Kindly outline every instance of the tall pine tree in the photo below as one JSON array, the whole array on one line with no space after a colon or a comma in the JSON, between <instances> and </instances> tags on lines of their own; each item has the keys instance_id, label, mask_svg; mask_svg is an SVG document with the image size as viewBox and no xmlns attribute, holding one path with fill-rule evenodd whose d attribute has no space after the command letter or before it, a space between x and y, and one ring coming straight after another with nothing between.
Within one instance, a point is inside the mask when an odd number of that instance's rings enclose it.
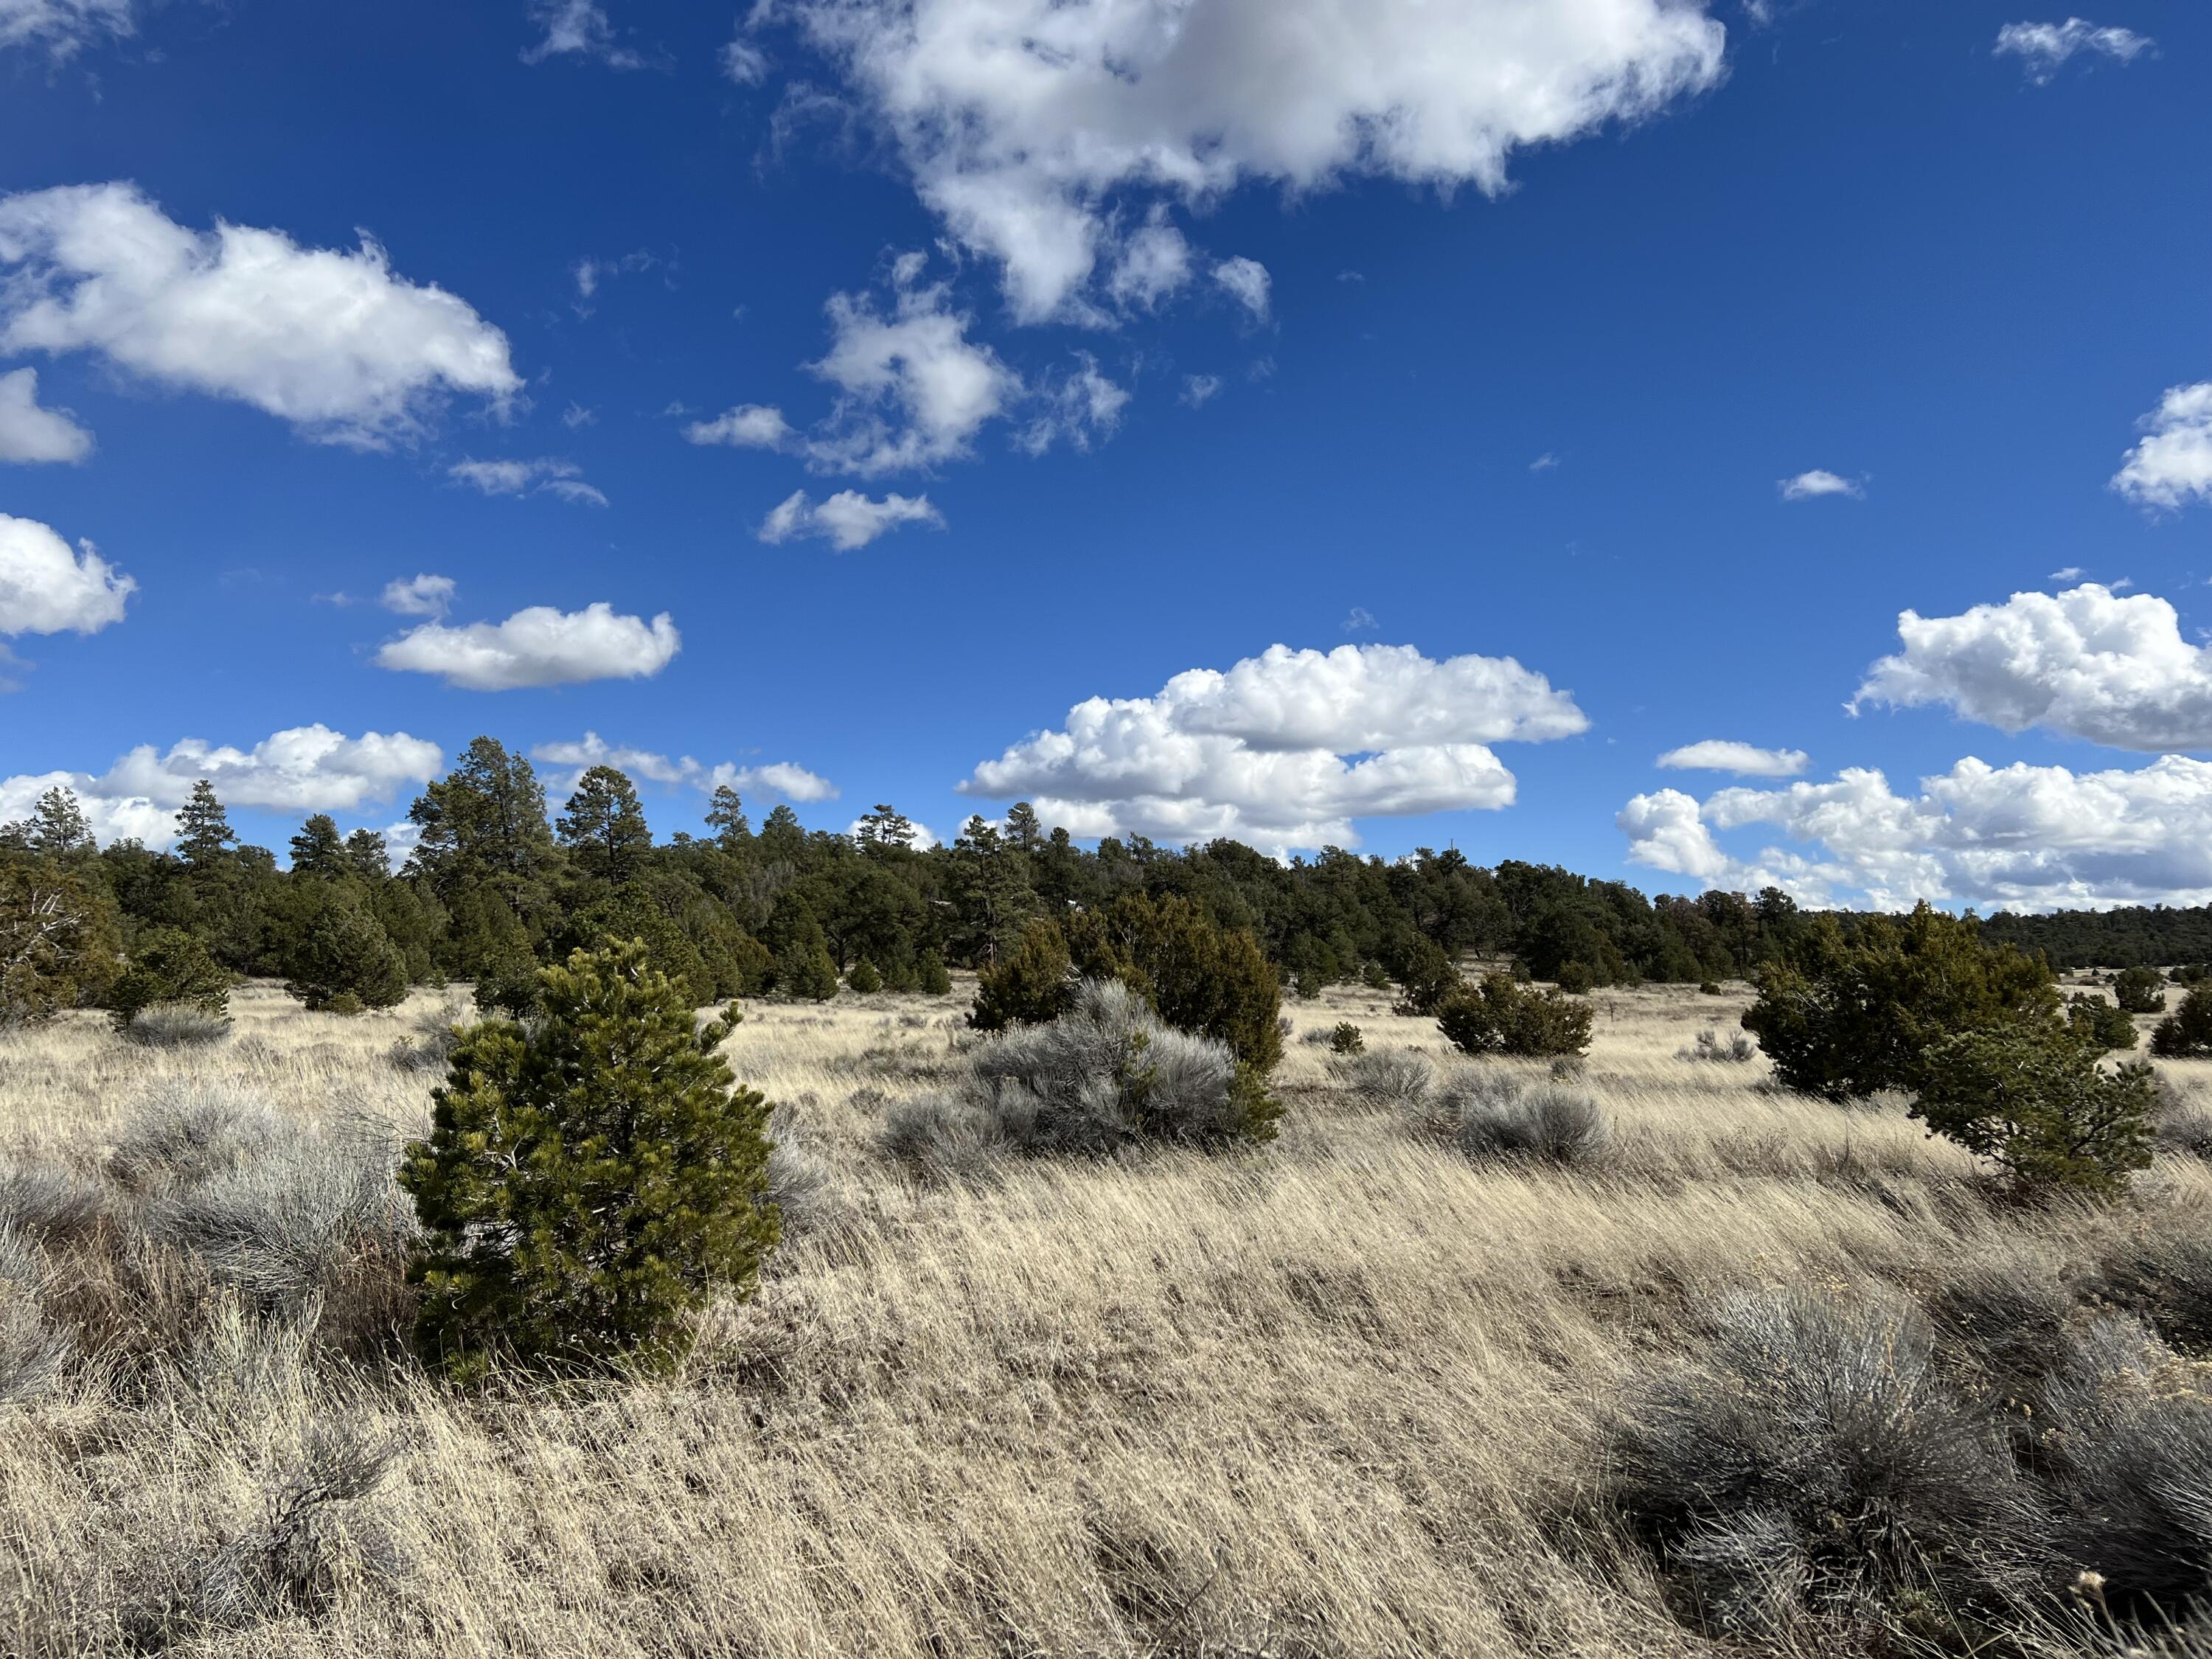
<instances>
[{"instance_id":1,"label":"tall pine tree","mask_svg":"<svg viewBox=\"0 0 2212 1659\"><path fill-rule=\"evenodd\" d=\"M597 764L583 773L556 825L559 841L568 850L578 871L587 877L618 886L640 875L652 845L652 836L631 780L617 769Z\"/></svg>"}]
</instances>

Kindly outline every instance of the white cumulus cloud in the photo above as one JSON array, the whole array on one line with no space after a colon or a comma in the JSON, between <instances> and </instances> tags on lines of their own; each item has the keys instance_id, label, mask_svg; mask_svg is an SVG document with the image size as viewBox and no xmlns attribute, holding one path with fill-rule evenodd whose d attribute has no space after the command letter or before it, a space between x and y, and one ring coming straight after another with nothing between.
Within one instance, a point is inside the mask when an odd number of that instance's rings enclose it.
<instances>
[{"instance_id":1,"label":"white cumulus cloud","mask_svg":"<svg viewBox=\"0 0 2212 1659\"><path fill-rule=\"evenodd\" d=\"M449 466L448 476L490 495L518 495L532 492L551 493L562 500L607 506L607 496L582 479L580 467L572 462L553 459L481 460L468 459Z\"/></svg>"},{"instance_id":2,"label":"white cumulus cloud","mask_svg":"<svg viewBox=\"0 0 2212 1659\"><path fill-rule=\"evenodd\" d=\"M1864 495L1863 484L1828 470L1815 468L1778 483L1778 488L1784 500L1793 501L1836 495L1859 497Z\"/></svg>"},{"instance_id":3,"label":"white cumulus cloud","mask_svg":"<svg viewBox=\"0 0 2212 1659\"><path fill-rule=\"evenodd\" d=\"M923 199L961 245L1000 264L1012 308L1024 321L1084 310L1103 263L1110 276L1131 264L1114 209L1136 196L1201 208L1247 181L1314 191L1360 175L1500 192L1512 152L1649 116L1721 79L1725 32L1697 0L793 0L765 14L793 16L810 43L836 58L860 102L889 134Z\"/></svg>"},{"instance_id":4,"label":"white cumulus cloud","mask_svg":"<svg viewBox=\"0 0 2212 1659\"><path fill-rule=\"evenodd\" d=\"M282 232L222 223L204 233L173 222L133 185L60 187L0 198L0 264L13 270L0 285L0 349L9 353L97 351L120 368L160 385L241 400L289 422L315 438L374 447L416 433L441 394L478 394L501 408L520 387L505 336L453 294L397 276L383 249L369 240L352 252L301 247Z\"/></svg>"},{"instance_id":5,"label":"white cumulus cloud","mask_svg":"<svg viewBox=\"0 0 2212 1659\"><path fill-rule=\"evenodd\" d=\"M2111 487L2142 505L2172 510L2185 505L2192 498L2212 500L2212 381L2169 388L2157 409L2138 422L2144 435L2125 457L2120 470L2111 481Z\"/></svg>"},{"instance_id":6,"label":"white cumulus cloud","mask_svg":"<svg viewBox=\"0 0 2212 1659\"><path fill-rule=\"evenodd\" d=\"M866 295L836 294L827 306L832 338L826 355L807 368L836 392L832 414L812 431L801 434L774 406L744 404L714 420L693 423L685 433L693 443L775 448L799 454L816 470L867 476L923 468L969 455L974 437L987 422L1003 415L1024 392L1021 380L992 349L967 337L971 319L953 308L946 285L921 283L922 256L906 255L895 266L892 304L888 313Z\"/></svg>"},{"instance_id":7,"label":"white cumulus cloud","mask_svg":"<svg viewBox=\"0 0 2212 1659\"><path fill-rule=\"evenodd\" d=\"M775 545L801 538L827 538L838 551L856 550L905 524L927 524L942 528L944 519L926 496L909 497L890 493L878 501L854 490L841 491L815 504L803 489L793 493L770 513L756 532L760 540Z\"/></svg>"},{"instance_id":8,"label":"white cumulus cloud","mask_svg":"<svg viewBox=\"0 0 2212 1659\"><path fill-rule=\"evenodd\" d=\"M137 584L102 561L88 541L74 552L56 532L39 521L0 514L0 637L69 631L88 635L123 619L126 600Z\"/></svg>"},{"instance_id":9,"label":"white cumulus cloud","mask_svg":"<svg viewBox=\"0 0 2212 1659\"><path fill-rule=\"evenodd\" d=\"M1992 51L1997 55L2018 57L2028 78L2038 85L2048 83L2068 61L2084 52L2128 64L2155 46L2153 40L2123 27L2100 25L2070 15L2063 22L2014 22L2001 27Z\"/></svg>"},{"instance_id":10,"label":"white cumulus cloud","mask_svg":"<svg viewBox=\"0 0 2212 1659\"><path fill-rule=\"evenodd\" d=\"M648 678L660 672L680 649L680 636L667 612L647 623L636 616L618 615L604 601L574 613L547 606L527 607L502 622L452 626L434 622L418 627L381 647L375 659L384 669L435 674L454 687L490 691L549 686L605 679Z\"/></svg>"},{"instance_id":11,"label":"white cumulus cloud","mask_svg":"<svg viewBox=\"0 0 2212 1659\"><path fill-rule=\"evenodd\" d=\"M2015 733L2033 726L2110 746L2141 751L2212 748L2212 653L2184 640L2173 605L2151 594L2120 595L2098 584L2085 584L2055 595L2019 592L2002 605L1981 605L1954 617L1923 617L1908 609L1899 619L1903 650L1875 663L1852 702L1901 706L1946 705L1966 718Z\"/></svg>"},{"instance_id":12,"label":"white cumulus cloud","mask_svg":"<svg viewBox=\"0 0 2212 1659\"><path fill-rule=\"evenodd\" d=\"M715 766L708 775L704 787L709 789L727 786L742 793L764 790L801 803L811 803L836 799L841 792L833 782L805 768L791 763L773 763L763 765L742 767L728 763Z\"/></svg>"},{"instance_id":13,"label":"white cumulus cloud","mask_svg":"<svg viewBox=\"0 0 2212 1659\"><path fill-rule=\"evenodd\" d=\"M288 812L351 812L439 775L444 762L439 746L403 733L366 732L356 739L317 724L281 731L246 750L188 738L164 751L149 744L129 750L101 775L63 771L0 779L0 822L24 817L46 790L60 786L77 794L96 833L103 842L129 836L161 847L175 839L174 815L199 779L210 780L226 805Z\"/></svg>"},{"instance_id":14,"label":"white cumulus cloud","mask_svg":"<svg viewBox=\"0 0 2212 1659\"><path fill-rule=\"evenodd\" d=\"M30 463L76 463L88 457L94 447L92 434L71 420L67 412L41 407L37 401L37 370L27 368L0 374L0 462Z\"/></svg>"},{"instance_id":15,"label":"white cumulus cloud","mask_svg":"<svg viewBox=\"0 0 2212 1659\"><path fill-rule=\"evenodd\" d=\"M1656 763L1661 768L1723 771L1742 775L1776 778L1798 775L1805 769L1810 757L1803 750L1767 749L1735 740L1708 739L1679 747L1659 756Z\"/></svg>"},{"instance_id":16,"label":"white cumulus cloud","mask_svg":"<svg viewBox=\"0 0 2212 1659\"><path fill-rule=\"evenodd\" d=\"M841 792L834 783L805 768L787 761L750 767L726 762L709 768L690 756L673 757L626 745L608 744L596 732L587 731L582 739L542 744L532 748L532 758L544 763L569 769L548 783L556 793L565 793L575 788L584 769L595 765L612 766L634 778L666 786L690 786L705 793L726 786L744 793L766 792L808 804L837 798Z\"/></svg>"},{"instance_id":17,"label":"white cumulus cloud","mask_svg":"<svg viewBox=\"0 0 2212 1659\"><path fill-rule=\"evenodd\" d=\"M1212 272L1213 281L1257 320L1265 321L1270 313L1272 278L1265 265L1249 258L1239 256L1218 264Z\"/></svg>"},{"instance_id":18,"label":"white cumulus cloud","mask_svg":"<svg viewBox=\"0 0 2212 1659\"><path fill-rule=\"evenodd\" d=\"M385 586L380 601L384 608L397 614L442 619L450 609L457 584L452 577L421 573L415 577L394 579Z\"/></svg>"},{"instance_id":19,"label":"white cumulus cloud","mask_svg":"<svg viewBox=\"0 0 2212 1659\"><path fill-rule=\"evenodd\" d=\"M1131 832L1181 842L1226 836L1284 848L1358 844L1352 818L1505 806L1515 799L1516 780L1486 745L1501 740L1539 741L1580 733L1589 724L1570 696L1512 659L1468 655L1435 662L1411 647L1345 645L1328 653L1277 646L1226 671L1194 670L1176 676L1151 698L1091 699L1072 708L1062 729L1036 733L975 769L960 791L991 799L1030 798L1045 818L1082 836Z\"/></svg>"},{"instance_id":20,"label":"white cumulus cloud","mask_svg":"<svg viewBox=\"0 0 2212 1659\"><path fill-rule=\"evenodd\" d=\"M1918 795L1898 795L1880 770L1850 768L1828 783L1798 782L1782 789L1726 788L1701 803L1674 789L1634 798L1617 817L1635 861L1736 891L1777 884L1808 902L1899 909L1920 900L2025 908L2080 908L2122 903L2203 904L2212 901L2212 764L2169 754L2137 770L2077 773L2058 766L1994 766L1969 757L1947 773L1921 779ZM1717 835L1759 823L1778 827L1796 847L1769 846L1743 858L1725 850Z\"/></svg>"}]
</instances>

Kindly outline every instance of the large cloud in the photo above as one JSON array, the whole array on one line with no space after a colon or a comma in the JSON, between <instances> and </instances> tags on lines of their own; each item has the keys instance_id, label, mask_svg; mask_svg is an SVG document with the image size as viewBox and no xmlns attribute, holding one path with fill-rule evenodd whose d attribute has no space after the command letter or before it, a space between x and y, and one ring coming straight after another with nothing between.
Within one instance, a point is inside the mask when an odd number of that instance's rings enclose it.
<instances>
[{"instance_id":1,"label":"large cloud","mask_svg":"<svg viewBox=\"0 0 2212 1659\"><path fill-rule=\"evenodd\" d=\"M437 397L450 391L480 395L501 405L521 387L503 334L453 295L395 276L382 249L371 241L349 252L301 247L283 233L221 223L206 234L175 223L132 185L117 183L51 189L0 198L0 265L14 268L0 286L0 349L13 353L96 350L120 367L165 386L239 399L291 422L316 438L373 447L416 430Z\"/></svg>"},{"instance_id":2,"label":"large cloud","mask_svg":"<svg viewBox=\"0 0 2212 1659\"><path fill-rule=\"evenodd\" d=\"M569 614L549 606L529 607L497 623L480 622L459 627L429 622L382 646L375 661L386 669L436 674L455 687L494 691L656 675L680 649L680 635L666 612L647 623L636 616L618 615L604 601Z\"/></svg>"},{"instance_id":3,"label":"large cloud","mask_svg":"<svg viewBox=\"0 0 2212 1659\"><path fill-rule=\"evenodd\" d=\"M1580 733L1589 724L1570 696L1512 659L1468 656L1433 662L1412 647L1344 646L1327 653L1277 646L1224 672L1194 670L1176 676L1156 696L1123 700L1091 699L1073 708L1062 730L1037 733L976 769L961 792L994 799L1032 798L1041 815L1080 836L1132 832L1181 842L1226 836L1283 848L1357 845L1352 818L1506 806L1515 799L1516 780L1486 745L1503 740L1537 741Z\"/></svg>"},{"instance_id":4,"label":"large cloud","mask_svg":"<svg viewBox=\"0 0 2212 1659\"><path fill-rule=\"evenodd\" d=\"M2212 500L2212 381L2169 388L2158 408L2138 422L2144 434L2125 458L2121 469L2110 482L2112 488L2144 506L2170 509L2180 507L2194 498Z\"/></svg>"},{"instance_id":5,"label":"large cloud","mask_svg":"<svg viewBox=\"0 0 2212 1659\"><path fill-rule=\"evenodd\" d=\"M2094 583L2057 593L2018 592L2002 605L1983 605L1956 617L1926 618L1907 610L1899 619L1904 651L1875 663L1853 702L1910 706L1943 703L1964 716L2014 733L2032 726L2138 752L2212 748L2212 653L2184 640L2173 606L2152 594L2118 595Z\"/></svg>"},{"instance_id":6,"label":"large cloud","mask_svg":"<svg viewBox=\"0 0 2212 1659\"><path fill-rule=\"evenodd\" d=\"M210 781L227 805L285 812L356 811L367 804L388 799L398 788L428 781L441 771L444 759L437 745L407 735L369 732L353 738L318 724L277 732L247 750L188 738L164 752L149 744L131 750L101 775L64 771L0 779L0 822L23 818L46 789L64 786L77 794L97 835L105 842L130 836L154 845L167 845L176 835L173 815L200 778Z\"/></svg>"},{"instance_id":7,"label":"large cloud","mask_svg":"<svg viewBox=\"0 0 2212 1659\"><path fill-rule=\"evenodd\" d=\"M2212 763L2168 755L2137 770L2087 773L2018 763L1999 768L1969 757L1945 774L1922 779L1917 796L1899 796L1880 770L1848 769L1830 783L1799 782L1782 790L1725 789L1700 803L1674 789L1635 797L1618 817L1635 862L1743 892L1778 884L1813 903L1861 902L1880 908L1901 908L1918 900L2038 908L2141 902L2212 903ZM1747 858L1727 851L1716 833L1770 823L1815 854L1770 846Z\"/></svg>"},{"instance_id":8,"label":"large cloud","mask_svg":"<svg viewBox=\"0 0 2212 1659\"><path fill-rule=\"evenodd\" d=\"M93 450L93 437L63 412L41 407L37 401L37 371L29 368L0 374L0 462L30 463L76 463L87 458Z\"/></svg>"},{"instance_id":9,"label":"large cloud","mask_svg":"<svg viewBox=\"0 0 2212 1659\"><path fill-rule=\"evenodd\" d=\"M836 58L866 106L890 134L925 200L963 245L1003 264L1007 298L1025 321L1079 310L1103 262L1112 268L1106 288L1143 299L1180 283L1188 264L1148 216L1125 241L1118 210L1143 192L1200 205L1250 179L1314 190L1358 174L1499 192L1516 148L1574 138L1610 121L1638 119L1719 81L1725 32L1697 0L793 0L755 15L793 14L811 42Z\"/></svg>"},{"instance_id":10,"label":"large cloud","mask_svg":"<svg viewBox=\"0 0 2212 1659\"><path fill-rule=\"evenodd\" d=\"M64 632L92 633L122 619L127 597L136 590L136 582L104 562L88 542L75 554L59 535L43 523L0 514L0 636Z\"/></svg>"},{"instance_id":11,"label":"large cloud","mask_svg":"<svg viewBox=\"0 0 2212 1659\"><path fill-rule=\"evenodd\" d=\"M129 36L134 30L131 0L0 0L0 48L30 44L44 45L56 55L64 57L101 35Z\"/></svg>"}]
</instances>

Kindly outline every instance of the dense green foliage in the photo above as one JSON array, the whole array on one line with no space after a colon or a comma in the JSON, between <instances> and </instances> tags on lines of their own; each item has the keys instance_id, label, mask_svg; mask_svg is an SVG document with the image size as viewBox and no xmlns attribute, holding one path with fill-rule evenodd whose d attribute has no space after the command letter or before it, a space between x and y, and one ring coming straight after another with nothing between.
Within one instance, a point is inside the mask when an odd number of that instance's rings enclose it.
<instances>
[{"instance_id":1,"label":"dense green foliage","mask_svg":"<svg viewBox=\"0 0 2212 1659\"><path fill-rule=\"evenodd\" d=\"M413 1274L423 1290L417 1332L426 1352L464 1376L501 1358L553 1369L594 1369L624 1361L663 1367L682 1355L691 1337L689 1318L712 1286L744 1291L778 1237L777 1214L766 1199L768 1104L758 1092L737 1087L718 1049L734 1018L696 1030L688 996L650 963L647 947L635 940L540 970L537 1018L527 1027L494 1018L468 1030L453 1049L448 1082L434 1092L432 1136L407 1148L399 1182L415 1201L427 1236Z\"/></svg>"},{"instance_id":2,"label":"dense green foliage","mask_svg":"<svg viewBox=\"0 0 2212 1659\"><path fill-rule=\"evenodd\" d=\"M1071 1005L1076 981L1065 936L1060 926L1042 917L1029 921L1015 945L980 973L978 994L969 1016L969 1024L980 1030L998 1031L1012 1025L1048 1023L1064 1014Z\"/></svg>"},{"instance_id":3,"label":"dense green foliage","mask_svg":"<svg viewBox=\"0 0 2212 1659\"><path fill-rule=\"evenodd\" d=\"M100 997L114 978L120 937L114 902L94 882L52 856L35 853L0 860L0 1026L45 1020L57 1011Z\"/></svg>"},{"instance_id":4,"label":"dense green foliage","mask_svg":"<svg viewBox=\"0 0 2212 1659\"><path fill-rule=\"evenodd\" d=\"M1474 1055L1502 1054L1522 1057L1564 1057L1585 1053L1590 1042L1593 1013L1589 1006L1553 989L1536 989L1501 973L1492 973L1473 984L1459 984L1443 999L1437 1010L1438 1029L1461 1051Z\"/></svg>"},{"instance_id":5,"label":"dense green foliage","mask_svg":"<svg viewBox=\"0 0 2212 1659\"><path fill-rule=\"evenodd\" d=\"M2212 1055L2212 994L2202 987L2187 991L2175 1012L2160 1020L2151 1036L2150 1048L2154 1054L2172 1058L2191 1058Z\"/></svg>"},{"instance_id":6,"label":"dense green foliage","mask_svg":"<svg viewBox=\"0 0 2212 1659\"><path fill-rule=\"evenodd\" d=\"M2093 1049L2057 1021L2028 1019L1960 1032L1930 1045L1921 1069L1921 1090L1911 1111L1937 1133L1993 1161L2024 1189L2111 1193L2151 1161L2153 1120L2157 1103L2152 1069L2141 1062L2124 1064L2109 1074L2099 1067Z\"/></svg>"},{"instance_id":7,"label":"dense green foliage","mask_svg":"<svg viewBox=\"0 0 2212 1659\"><path fill-rule=\"evenodd\" d=\"M2212 962L2212 907L2179 908L2160 906L2125 908L2099 911L2063 910L2045 915L1996 914L1984 921L1984 937L1991 943L2011 944L2027 952L2043 954L2057 969L2154 967Z\"/></svg>"},{"instance_id":8,"label":"dense green foliage","mask_svg":"<svg viewBox=\"0 0 2212 1659\"><path fill-rule=\"evenodd\" d=\"M2114 977L2115 1000L2119 1009L2131 1015L2160 1013L2165 1011L2164 978L2155 968L2142 965L2126 968Z\"/></svg>"},{"instance_id":9,"label":"dense green foliage","mask_svg":"<svg viewBox=\"0 0 2212 1659\"><path fill-rule=\"evenodd\" d=\"M1763 965L1758 974L1759 999L1741 1018L1772 1060L1778 1079L1791 1088L1841 1101L1890 1088L1917 1090L1923 1079L1923 1057L1931 1044L1960 1034L2035 1018L2055 1024L2059 1004L2050 971L2042 960L1984 942L1975 921L1948 916L1923 904L1905 919L1865 918L1849 928L1833 916L1808 917L1783 957Z\"/></svg>"},{"instance_id":10,"label":"dense green foliage","mask_svg":"<svg viewBox=\"0 0 2212 1659\"><path fill-rule=\"evenodd\" d=\"M2093 1054L2133 1048L2137 1043L2137 1036L2131 1016L2114 1004L2087 994L2077 994L2067 999L2065 1012L2068 1025L2075 1040Z\"/></svg>"},{"instance_id":11,"label":"dense green foliage","mask_svg":"<svg viewBox=\"0 0 2212 1659\"><path fill-rule=\"evenodd\" d=\"M123 1030L149 1007L184 1006L193 1007L218 1018L227 1017L231 975L212 959L199 938L179 927L156 927L144 930L132 945L127 969L118 977L108 999L114 1025Z\"/></svg>"}]
</instances>

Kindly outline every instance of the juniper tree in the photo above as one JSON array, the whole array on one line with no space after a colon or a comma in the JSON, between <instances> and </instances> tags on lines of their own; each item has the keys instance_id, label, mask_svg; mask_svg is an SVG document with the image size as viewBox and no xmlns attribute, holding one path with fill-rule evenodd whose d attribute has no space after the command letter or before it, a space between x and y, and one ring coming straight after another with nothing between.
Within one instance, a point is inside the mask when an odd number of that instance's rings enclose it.
<instances>
[{"instance_id":1,"label":"juniper tree","mask_svg":"<svg viewBox=\"0 0 2212 1659\"><path fill-rule=\"evenodd\" d=\"M312 1010L348 1012L395 1006L405 999L408 985L405 959L358 893L343 883L319 883L311 888L283 952L286 990Z\"/></svg>"},{"instance_id":2,"label":"juniper tree","mask_svg":"<svg viewBox=\"0 0 2212 1659\"><path fill-rule=\"evenodd\" d=\"M107 999L116 1029L125 1029L146 1008L177 1005L189 1006L219 1018L227 1017L232 976L215 961L198 936L177 927L155 927L141 933L130 951L128 964L116 981Z\"/></svg>"},{"instance_id":3,"label":"juniper tree","mask_svg":"<svg viewBox=\"0 0 2212 1659\"><path fill-rule=\"evenodd\" d=\"M2163 1012L2165 1008L2164 981L2157 969L2136 965L2122 971L2114 981L2115 999L2118 1008L2130 1015Z\"/></svg>"},{"instance_id":4,"label":"juniper tree","mask_svg":"<svg viewBox=\"0 0 2212 1659\"><path fill-rule=\"evenodd\" d=\"M976 998L969 1018L969 1026L979 1030L999 1031L1013 1025L1049 1023L1062 1017L1072 1006L1076 983L1066 940L1060 928L1047 918L1032 918L1014 948L981 973Z\"/></svg>"},{"instance_id":5,"label":"juniper tree","mask_svg":"<svg viewBox=\"0 0 2212 1659\"><path fill-rule=\"evenodd\" d=\"M690 1318L715 1288L745 1294L778 1234L778 1216L766 1193L768 1103L758 1092L738 1086L718 1050L736 1016L697 1030L685 1000L633 943L572 957L539 974L539 1018L528 1028L495 1019L470 1029L455 1047L447 1083L434 1092L432 1135L408 1148L398 1179L415 1203L426 1234L411 1275L422 1290L416 1331L423 1350L460 1376L477 1375L503 1358L554 1370L592 1370L626 1362L665 1368L691 1343Z\"/></svg>"},{"instance_id":6,"label":"juniper tree","mask_svg":"<svg viewBox=\"0 0 2212 1659\"><path fill-rule=\"evenodd\" d=\"M598 764L584 771L556 825L558 840L568 851L579 872L589 878L618 886L637 876L652 846L652 836L631 780L617 769Z\"/></svg>"},{"instance_id":7,"label":"juniper tree","mask_svg":"<svg viewBox=\"0 0 2212 1659\"><path fill-rule=\"evenodd\" d=\"M116 975L121 940L117 908L106 893L49 857L0 856L0 1026L42 1021L60 1009L95 1000L105 994Z\"/></svg>"}]
</instances>

